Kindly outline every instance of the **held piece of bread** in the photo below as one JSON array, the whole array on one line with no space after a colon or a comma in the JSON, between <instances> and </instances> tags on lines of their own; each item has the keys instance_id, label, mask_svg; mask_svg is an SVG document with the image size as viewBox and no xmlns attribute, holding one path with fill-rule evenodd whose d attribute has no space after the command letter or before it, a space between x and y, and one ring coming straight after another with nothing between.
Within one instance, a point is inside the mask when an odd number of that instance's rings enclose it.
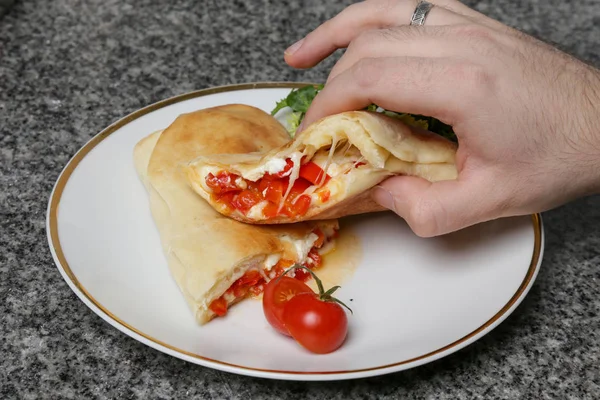
<instances>
[{"instance_id":1,"label":"held piece of bread","mask_svg":"<svg viewBox=\"0 0 600 400\"><path fill-rule=\"evenodd\" d=\"M340 217L384 210L370 197L369 190L391 175L411 175L434 181L457 179L457 171L455 163L456 144L438 135L409 127L398 120L378 113L365 111L352 111L325 117L308 127L291 141L265 153L214 154L197 157L186 168L188 180L192 188L222 214L242 222L257 224L278 224ZM249 204L238 199L252 199ZM258 192L258 197L249 195L253 191Z\"/></svg>"}]
</instances>

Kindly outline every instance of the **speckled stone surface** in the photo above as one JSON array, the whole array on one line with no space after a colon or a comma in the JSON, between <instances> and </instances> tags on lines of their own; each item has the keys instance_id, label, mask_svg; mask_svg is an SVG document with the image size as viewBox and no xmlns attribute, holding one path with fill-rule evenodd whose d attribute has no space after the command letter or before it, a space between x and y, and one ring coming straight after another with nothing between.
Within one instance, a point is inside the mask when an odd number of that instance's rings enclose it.
<instances>
[{"instance_id":1,"label":"speckled stone surface","mask_svg":"<svg viewBox=\"0 0 600 400\"><path fill-rule=\"evenodd\" d=\"M584 199L545 214L547 245L542 270L528 297L510 318L483 339L450 357L412 370L376 378L342 382L310 383L262 380L219 372L181 361L144 346L108 325L77 299L60 276L52 260L46 240L45 217L48 196L61 169L78 148L100 130L126 114L161 99L204 87L250 81L323 81L336 57L309 71L291 70L281 58L285 47L342 9L349 1L323 1L285 2L269 0L173 1L145 0L18 0L0 20L0 399L80 398L155 399L179 398L390 399L400 398L421 399L600 399L600 197ZM570 2L559 0L472 0L467 3L485 13L546 40L598 66L600 62L600 2L593 0Z\"/></svg>"}]
</instances>

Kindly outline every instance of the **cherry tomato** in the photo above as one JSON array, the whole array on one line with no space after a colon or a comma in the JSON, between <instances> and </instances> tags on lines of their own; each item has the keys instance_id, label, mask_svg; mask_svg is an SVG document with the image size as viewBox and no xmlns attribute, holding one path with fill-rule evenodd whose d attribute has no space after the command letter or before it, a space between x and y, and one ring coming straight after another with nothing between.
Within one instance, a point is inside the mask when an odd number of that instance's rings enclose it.
<instances>
[{"instance_id":1,"label":"cherry tomato","mask_svg":"<svg viewBox=\"0 0 600 400\"><path fill-rule=\"evenodd\" d=\"M240 176L223 171L220 171L216 176L211 173L209 173L205 179L207 186L216 194L223 194L223 193L239 191L241 190L234 181Z\"/></svg>"},{"instance_id":2,"label":"cherry tomato","mask_svg":"<svg viewBox=\"0 0 600 400\"><path fill-rule=\"evenodd\" d=\"M266 318L270 325L283 335L291 336L281 319L285 305L290 299L300 293L313 293L312 289L301 281L285 276L272 280L266 285L263 296L263 310Z\"/></svg>"},{"instance_id":3,"label":"cherry tomato","mask_svg":"<svg viewBox=\"0 0 600 400\"><path fill-rule=\"evenodd\" d=\"M310 182L314 185L318 185L324 179L323 183L325 183L330 179L330 175L326 175L322 168L315 163L310 161L305 164L301 165L299 173L299 176L305 179ZM325 178L323 178L324 173L325 174Z\"/></svg>"},{"instance_id":4,"label":"cherry tomato","mask_svg":"<svg viewBox=\"0 0 600 400\"><path fill-rule=\"evenodd\" d=\"M347 315L340 305L332 301L322 301L316 293L298 293L285 304L281 320L292 337L302 346L312 352L322 354L329 353L339 348L343 343L347 335L348 325Z\"/></svg>"}]
</instances>

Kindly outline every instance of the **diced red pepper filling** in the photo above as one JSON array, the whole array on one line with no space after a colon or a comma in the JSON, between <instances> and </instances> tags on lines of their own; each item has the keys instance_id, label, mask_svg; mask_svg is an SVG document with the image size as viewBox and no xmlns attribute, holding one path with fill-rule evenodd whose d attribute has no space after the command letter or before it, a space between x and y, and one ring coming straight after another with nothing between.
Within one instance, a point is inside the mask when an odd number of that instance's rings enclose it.
<instances>
[{"instance_id":1,"label":"diced red pepper filling","mask_svg":"<svg viewBox=\"0 0 600 400\"><path fill-rule=\"evenodd\" d=\"M207 186L212 189L213 192L218 195L230 192L235 192L239 190L239 189L235 181L237 176L228 173L224 171L220 171L216 176L211 173L207 176L206 181Z\"/></svg>"},{"instance_id":2,"label":"diced red pepper filling","mask_svg":"<svg viewBox=\"0 0 600 400\"><path fill-rule=\"evenodd\" d=\"M314 185L320 185L328 182L331 177L324 172L322 168L313 162L309 161L309 162L302 164L300 168L299 175L302 178L310 182ZM325 177L322 176L325 175Z\"/></svg>"},{"instance_id":3,"label":"diced red pepper filling","mask_svg":"<svg viewBox=\"0 0 600 400\"><path fill-rule=\"evenodd\" d=\"M209 173L205 179L208 187L213 191L212 199L226 205L232 210L237 210L245 215L254 206L264 201L268 202L263 209L263 215L268 219L280 216L294 217L305 215L310 207L312 200L311 196L303 194L310 186L321 186L327 183L331 178L320 166L311 161L306 161L304 156L299 171L299 176L295 181L284 203L280 208L281 201L289 186L289 172L294 167L291 159L286 159L286 165L283 170L275 174L266 174L256 182L246 180L237 175L224 171L220 171L216 175ZM331 196L328 189L315 191L321 202L327 202ZM242 182L243 189L235 182ZM357 163L355 167L365 164Z\"/></svg>"},{"instance_id":4,"label":"diced red pepper filling","mask_svg":"<svg viewBox=\"0 0 600 400\"><path fill-rule=\"evenodd\" d=\"M227 298L232 296L236 299L245 297L249 295L254 296L258 296L263 292L266 282L262 274L257 270L249 270L241 278L237 279L223 295L211 302L208 308L218 316L223 316L227 314L228 304ZM319 228L313 231L318 237L309 253L306 261L303 265L310 269L316 269L320 267L322 262L318 249L322 247L325 242L325 236ZM294 261L290 260L282 259L269 271L264 271L272 280L280 276L289 268L294 265ZM295 272L294 278L305 282L310 278L310 274L304 270L298 269Z\"/></svg>"},{"instance_id":5,"label":"diced red pepper filling","mask_svg":"<svg viewBox=\"0 0 600 400\"><path fill-rule=\"evenodd\" d=\"M227 302L224 297L221 297L211 302L209 309L219 316L223 316L226 315L227 311Z\"/></svg>"}]
</instances>

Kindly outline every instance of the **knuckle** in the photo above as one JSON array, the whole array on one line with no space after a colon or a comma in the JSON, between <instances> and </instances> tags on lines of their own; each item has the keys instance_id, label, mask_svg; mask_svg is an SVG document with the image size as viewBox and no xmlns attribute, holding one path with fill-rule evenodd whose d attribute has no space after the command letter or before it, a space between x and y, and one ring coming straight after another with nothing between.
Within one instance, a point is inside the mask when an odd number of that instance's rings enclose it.
<instances>
[{"instance_id":1,"label":"knuckle","mask_svg":"<svg viewBox=\"0 0 600 400\"><path fill-rule=\"evenodd\" d=\"M471 83L477 87L485 87L489 85L492 80L492 76L486 68L480 65L476 64L471 64L465 68L465 76L469 79Z\"/></svg>"},{"instance_id":2,"label":"knuckle","mask_svg":"<svg viewBox=\"0 0 600 400\"><path fill-rule=\"evenodd\" d=\"M365 58L358 60L354 65L352 69L353 74L353 78L359 88L365 89L369 89L373 87L378 81L381 74L380 64L377 59L371 58Z\"/></svg>"},{"instance_id":3,"label":"knuckle","mask_svg":"<svg viewBox=\"0 0 600 400\"><path fill-rule=\"evenodd\" d=\"M494 40L493 32L488 28L482 25L470 23L468 24L463 24L454 26L454 33L458 36L470 39L485 40L490 41Z\"/></svg>"},{"instance_id":4,"label":"knuckle","mask_svg":"<svg viewBox=\"0 0 600 400\"><path fill-rule=\"evenodd\" d=\"M357 15L364 15L366 11L370 8L369 1L365 0L365 1L356 2L348 6L341 11L337 15L334 19L346 22L350 21L355 20Z\"/></svg>"},{"instance_id":5,"label":"knuckle","mask_svg":"<svg viewBox=\"0 0 600 400\"><path fill-rule=\"evenodd\" d=\"M498 59L505 51L502 43L501 36L498 32L486 26L475 24L466 24L454 26L454 32L462 42L476 54L485 59Z\"/></svg>"},{"instance_id":6,"label":"knuckle","mask_svg":"<svg viewBox=\"0 0 600 400\"><path fill-rule=\"evenodd\" d=\"M470 62L459 62L450 67L449 75L453 79L455 79L465 85L467 89L467 93L472 97L479 99L483 96L487 96L494 90L495 82L495 77L487 68L481 65Z\"/></svg>"},{"instance_id":7,"label":"knuckle","mask_svg":"<svg viewBox=\"0 0 600 400\"><path fill-rule=\"evenodd\" d=\"M400 1L396 0L366 0L366 2L370 7L370 14L369 18L371 23L380 27L396 27L401 20L398 19L399 15L404 16L404 12L406 8L405 2L409 1L412 3L410 8L413 9L417 6L418 0L404 0Z\"/></svg>"},{"instance_id":8,"label":"knuckle","mask_svg":"<svg viewBox=\"0 0 600 400\"><path fill-rule=\"evenodd\" d=\"M327 32L327 34L331 39L335 41L336 37L340 36L343 31L347 25L348 21L352 19L352 15L358 13L364 2L361 2L352 4L344 9L332 18L327 20L316 29L323 32L323 33Z\"/></svg>"},{"instance_id":9,"label":"knuckle","mask_svg":"<svg viewBox=\"0 0 600 400\"><path fill-rule=\"evenodd\" d=\"M372 47L373 41L377 40L380 35L377 31L371 30L366 31L362 32L355 38L351 41L347 49L346 53L350 53L354 55L362 53L369 50Z\"/></svg>"},{"instance_id":10,"label":"knuckle","mask_svg":"<svg viewBox=\"0 0 600 400\"><path fill-rule=\"evenodd\" d=\"M360 10L364 7L365 3L369 3L369 0L365 0L367 1L362 1L354 3L346 7L345 9L340 12L340 15L343 15L351 13L355 11L359 11Z\"/></svg>"},{"instance_id":11,"label":"knuckle","mask_svg":"<svg viewBox=\"0 0 600 400\"><path fill-rule=\"evenodd\" d=\"M412 29L408 26L396 26L382 29L378 31L380 37L386 40L391 41L405 41L417 37L422 34L419 30Z\"/></svg>"},{"instance_id":12,"label":"knuckle","mask_svg":"<svg viewBox=\"0 0 600 400\"><path fill-rule=\"evenodd\" d=\"M430 59L423 58L417 59L408 59L407 64L411 66L405 70L392 70L388 75L392 84L408 85L413 88L415 93L419 93L425 96L435 96L436 92L436 84L442 79L446 79L445 71L434 64Z\"/></svg>"},{"instance_id":13,"label":"knuckle","mask_svg":"<svg viewBox=\"0 0 600 400\"><path fill-rule=\"evenodd\" d=\"M366 0L365 3L369 4L373 9L377 13L381 15L385 16L389 13L395 8L397 7L398 1L396 0Z\"/></svg>"},{"instance_id":14,"label":"knuckle","mask_svg":"<svg viewBox=\"0 0 600 400\"><path fill-rule=\"evenodd\" d=\"M399 42L408 40L419 33L406 27L400 26L398 27L390 27L378 29L370 29L362 32L352 40L348 47L347 53L348 52L368 54L372 52L374 48L383 46L381 45L394 46Z\"/></svg>"}]
</instances>

